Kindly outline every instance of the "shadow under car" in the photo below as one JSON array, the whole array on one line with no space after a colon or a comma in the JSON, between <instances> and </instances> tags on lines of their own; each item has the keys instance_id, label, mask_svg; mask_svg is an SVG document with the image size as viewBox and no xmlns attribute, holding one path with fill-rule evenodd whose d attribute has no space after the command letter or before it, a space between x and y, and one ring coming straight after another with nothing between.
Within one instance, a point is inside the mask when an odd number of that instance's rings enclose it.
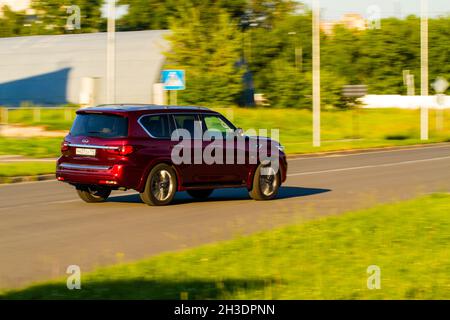
<instances>
[{"instance_id":1,"label":"shadow under car","mask_svg":"<svg viewBox=\"0 0 450 320\"><path fill-rule=\"evenodd\" d=\"M203 200L194 199L185 192L178 192L176 195L172 205L187 203L198 202L224 201L243 200L250 200L250 198L247 189L243 188L231 189L216 189L207 199ZM284 186L283 186L279 190L278 196L273 201L292 198L310 196L323 193L330 192L330 189ZM110 197L107 201L108 202L137 203L142 203L138 193L135 194Z\"/></svg>"}]
</instances>

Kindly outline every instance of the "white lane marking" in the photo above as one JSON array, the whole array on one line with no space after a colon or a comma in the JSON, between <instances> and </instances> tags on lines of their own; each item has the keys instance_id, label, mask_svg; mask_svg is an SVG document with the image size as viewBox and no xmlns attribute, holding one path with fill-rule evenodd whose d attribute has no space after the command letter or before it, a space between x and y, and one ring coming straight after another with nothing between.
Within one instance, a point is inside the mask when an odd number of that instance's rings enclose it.
<instances>
[{"instance_id":1,"label":"white lane marking","mask_svg":"<svg viewBox=\"0 0 450 320\"><path fill-rule=\"evenodd\" d=\"M25 182L14 183L6 184L0 184L0 188L3 187L20 186L31 184L41 183L58 182L56 179L52 179L52 180L33 181Z\"/></svg>"},{"instance_id":2,"label":"white lane marking","mask_svg":"<svg viewBox=\"0 0 450 320\"><path fill-rule=\"evenodd\" d=\"M374 165L370 165L354 167L342 168L325 170L319 171L315 171L299 173L294 173L286 175L289 177L294 176L296 176L309 175L327 173L346 171L364 169L376 168L381 167L387 167L401 165L412 164L424 162L444 160L446 159L450 159L450 155L446 157L441 157L425 159L405 161L392 163Z\"/></svg>"},{"instance_id":3,"label":"white lane marking","mask_svg":"<svg viewBox=\"0 0 450 320\"><path fill-rule=\"evenodd\" d=\"M38 159L29 158L25 159L0 159L0 163L12 163L29 162L55 162L55 165L57 160L58 159Z\"/></svg>"},{"instance_id":4,"label":"white lane marking","mask_svg":"<svg viewBox=\"0 0 450 320\"><path fill-rule=\"evenodd\" d=\"M77 198L73 199L71 199L55 201L40 203L41 204L49 205L54 204L61 204L77 202L84 203L81 199ZM36 205L34 204L22 204L24 205L14 206L4 207L0 207L0 211L10 209L22 209L32 207ZM135 191L128 191L126 192L121 193L123 194L119 194L112 196L110 196L109 199L113 199L119 197L133 195L137 194L136 195L140 194Z\"/></svg>"},{"instance_id":5,"label":"white lane marking","mask_svg":"<svg viewBox=\"0 0 450 320\"><path fill-rule=\"evenodd\" d=\"M45 204L61 204L75 202L83 202L81 199L77 198L73 199L57 201L52 201ZM112 199L125 196L133 195L138 194L136 191L128 191L112 196L110 196L109 199Z\"/></svg>"},{"instance_id":6,"label":"white lane marking","mask_svg":"<svg viewBox=\"0 0 450 320\"><path fill-rule=\"evenodd\" d=\"M288 162L299 161L303 160L316 159L338 157L355 156L362 155L366 155L375 154L396 152L405 151L426 150L430 149L445 148L450 148L450 144L447 144L435 146L425 146L413 147L401 149L388 150L376 151L369 151L358 153L340 154L319 156L315 157L307 157L309 156L304 157L300 156L299 158L288 158ZM40 183L59 182L55 179L51 180L37 181L24 182L9 184L0 184L0 188L5 187L21 186L24 185ZM365 166L363 167L354 167L357 168L369 168L372 166ZM328 172L326 171L318 171L317 173ZM422 161L421 159L417 161Z\"/></svg>"},{"instance_id":7,"label":"white lane marking","mask_svg":"<svg viewBox=\"0 0 450 320\"><path fill-rule=\"evenodd\" d=\"M342 157L366 155L385 153L399 152L408 151L427 150L431 149L450 148L450 144L443 144L445 145L431 146L408 147L397 149L384 150L376 151L372 151L368 150L364 152L355 153L341 154L334 154L319 156L307 156L309 154L301 155L297 158L288 158L288 162L304 160L315 159L325 158ZM340 152L337 149L336 152Z\"/></svg>"},{"instance_id":8,"label":"white lane marking","mask_svg":"<svg viewBox=\"0 0 450 320\"><path fill-rule=\"evenodd\" d=\"M53 201L46 203L47 204L61 204L75 202L80 202L83 200L79 199L71 199L69 200Z\"/></svg>"}]
</instances>

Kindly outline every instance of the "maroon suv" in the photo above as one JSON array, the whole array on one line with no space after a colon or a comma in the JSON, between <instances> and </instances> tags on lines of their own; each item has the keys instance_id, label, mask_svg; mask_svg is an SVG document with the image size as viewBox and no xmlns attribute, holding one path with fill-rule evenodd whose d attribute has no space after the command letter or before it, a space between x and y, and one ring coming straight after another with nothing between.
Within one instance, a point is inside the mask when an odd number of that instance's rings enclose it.
<instances>
[{"instance_id":1,"label":"maroon suv","mask_svg":"<svg viewBox=\"0 0 450 320\"><path fill-rule=\"evenodd\" d=\"M194 107L179 107L144 105L107 105L78 110L73 126L61 145L61 156L57 162L57 179L75 186L80 198L87 202L104 202L113 190L122 190L133 189L139 192L144 203L151 205L165 205L171 202L177 191L187 191L193 198L205 199L217 188L246 187L251 197L257 200L267 200L275 198L280 186L286 179L287 164L285 155L279 143L267 138L246 136L222 115L206 108ZM262 153L263 145L268 152Z\"/></svg>"}]
</instances>

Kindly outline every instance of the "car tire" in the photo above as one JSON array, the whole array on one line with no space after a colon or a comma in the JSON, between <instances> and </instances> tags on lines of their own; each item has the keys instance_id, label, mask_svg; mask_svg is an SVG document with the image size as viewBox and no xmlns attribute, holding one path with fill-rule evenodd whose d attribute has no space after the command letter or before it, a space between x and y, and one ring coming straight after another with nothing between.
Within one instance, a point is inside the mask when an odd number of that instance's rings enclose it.
<instances>
[{"instance_id":1,"label":"car tire","mask_svg":"<svg viewBox=\"0 0 450 320\"><path fill-rule=\"evenodd\" d=\"M267 166L260 164L255 172L252 185L252 189L249 192L250 197L255 200L269 200L273 199L277 196L281 182L280 174L274 170ZM273 174L269 175L262 175L262 168L267 168L271 169Z\"/></svg>"},{"instance_id":2,"label":"car tire","mask_svg":"<svg viewBox=\"0 0 450 320\"><path fill-rule=\"evenodd\" d=\"M202 200L206 199L211 195L214 190L215 189L199 189L197 190L187 190L187 192L192 198Z\"/></svg>"},{"instance_id":3,"label":"car tire","mask_svg":"<svg viewBox=\"0 0 450 320\"><path fill-rule=\"evenodd\" d=\"M158 164L151 170L148 176L144 191L140 195L142 201L148 205L153 206L161 206L168 205L173 199L176 193L177 189L177 182L175 170L169 165L165 164Z\"/></svg>"},{"instance_id":4,"label":"car tire","mask_svg":"<svg viewBox=\"0 0 450 320\"><path fill-rule=\"evenodd\" d=\"M90 187L78 186L77 189L78 196L84 201L88 203L98 203L103 202L107 200L111 193L111 189L102 187Z\"/></svg>"}]
</instances>

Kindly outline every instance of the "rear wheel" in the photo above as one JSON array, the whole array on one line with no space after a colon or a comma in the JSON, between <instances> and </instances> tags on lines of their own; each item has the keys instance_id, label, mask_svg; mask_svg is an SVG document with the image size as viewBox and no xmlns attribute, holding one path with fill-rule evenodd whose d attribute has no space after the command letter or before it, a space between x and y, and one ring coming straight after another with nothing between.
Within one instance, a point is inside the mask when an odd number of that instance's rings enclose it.
<instances>
[{"instance_id":1,"label":"rear wheel","mask_svg":"<svg viewBox=\"0 0 450 320\"><path fill-rule=\"evenodd\" d=\"M211 195L214 190L212 189L200 189L198 190L187 190L187 193L192 197L196 199L200 199L201 200L206 199Z\"/></svg>"},{"instance_id":2,"label":"rear wheel","mask_svg":"<svg viewBox=\"0 0 450 320\"><path fill-rule=\"evenodd\" d=\"M270 200L276 197L278 193L281 182L279 173L275 171L272 167L268 166L260 165L257 169L254 176L252 188L249 192L250 197L255 200Z\"/></svg>"},{"instance_id":3,"label":"rear wheel","mask_svg":"<svg viewBox=\"0 0 450 320\"><path fill-rule=\"evenodd\" d=\"M177 190L177 185L176 174L173 168L166 164L159 164L153 168L148 176L144 192L141 193L140 196L143 202L149 205L154 206L161 206L169 204L173 199Z\"/></svg>"},{"instance_id":4,"label":"rear wheel","mask_svg":"<svg viewBox=\"0 0 450 320\"><path fill-rule=\"evenodd\" d=\"M82 200L88 203L97 203L106 201L108 197L109 197L111 193L111 189L102 187L93 187L79 186L76 188L79 196Z\"/></svg>"}]
</instances>

